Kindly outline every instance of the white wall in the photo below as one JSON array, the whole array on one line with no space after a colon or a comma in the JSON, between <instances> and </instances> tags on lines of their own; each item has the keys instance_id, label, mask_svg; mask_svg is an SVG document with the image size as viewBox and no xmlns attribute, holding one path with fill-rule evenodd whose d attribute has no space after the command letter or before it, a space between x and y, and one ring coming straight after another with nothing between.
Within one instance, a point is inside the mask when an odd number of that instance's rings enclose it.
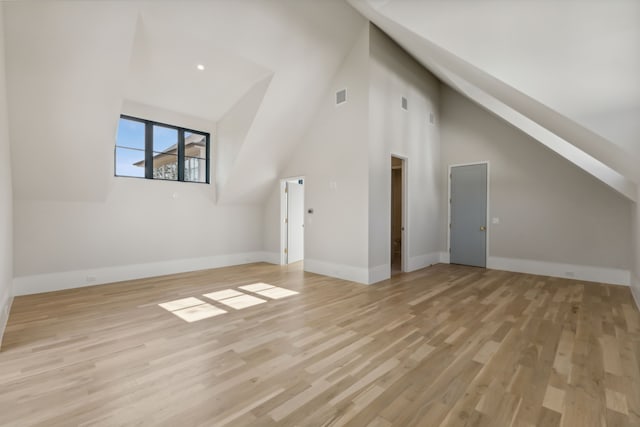
<instances>
[{"instance_id":1,"label":"white wall","mask_svg":"<svg viewBox=\"0 0 640 427\"><path fill-rule=\"evenodd\" d=\"M114 176L110 170L108 190L104 201L89 201L15 200L15 292L22 294L144 277L262 260L262 206L217 206L215 200L215 189L213 185L159 181ZM125 100L122 110L124 114L161 121L215 134L215 123L131 102ZM215 157L211 165L215 170Z\"/></svg>"},{"instance_id":2,"label":"white wall","mask_svg":"<svg viewBox=\"0 0 640 427\"><path fill-rule=\"evenodd\" d=\"M368 150L367 142L369 30L368 23L363 22L360 36L333 79L330 88L324 96L310 128L292 154L289 162L281 173L281 178L300 176L305 176L305 209L314 208L314 213L305 215L305 270L367 283L368 279ZM265 209L265 250L274 254L275 259L279 259L280 243L280 211L279 182L274 181ZM335 91L347 88L348 102L335 106Z\"/></svg>"},{"instance_id":3,"label":"white wall","mask_svg":"<svg viewBox=\"0 0 640 427\"><path fill-rule=\"evenodd\" d=\"M12 165L18 184L14 192L14 292L18 295L262 260L262 206L217 206L214 185L169 182L114 177L114 147L119 113L124 113L215 133L215 124L203 120L122 100L122 88L129 61L126 39L134 34L135 14L129 17L127 6L118 4L76 5L71 10L66 2L35 8L30 16L52 36L46 43L32 37L16 26L24 20L25 8L12 8L12 37L25 37L19 43L15 39L8 60L8 81L11 117L10 132L18 150L12 150ZM78 28L60 27L61 17L69 13L78 18ZM95 41L96 45L79 43L79 38ZM47 49L63 54L64 58L48 54ZM42 79L42 70L48 67L51 74ZM24 53L15 48L23 43ZM88 29L83 23L92 22Z\"/></svg>"},{"instance_id":4,"label":"white wall","mask_svg":"<svg viewBox=\"0 0 640 427\"><path fill-rule=\"evenodd\" d=\"M392 154L406 158L407 190L407 221L403 238L408 239L408 254L405 270L410 271L439 262L439 252L445 248L439 230L441 225L440 162L439 134L438 125L439 84L437 79L427 71L375 26L371 25L370 46L369 139L369 247L370 283L390 277L390 214L391 180L390 175ZM408 111L401 109L401 96L408 100ZM430 114L434 119L434 123L430 123Z\"/></svg>"},{"instance_id":5,"label":"white wall","mask_svg":"<svg viewBox=\"0 0 640 427\"><path fill-rule=\"evenodd\" d=\"M137 14L134 6L124 2L104 2L96 3L66 2L26 3L5 3L7 82L9 101L15 200L34 200L99 201L105 199L113 164L112 156L114 139L129 62Z\"/></svg>"},{"instance_id":6,"label":"white wall","mask_svg":"<svg viewBox=\"0 0 640 427\"><path fill-rule=\"evenodd\" d=\"M0 5L0 346L8 317L12 299L13 261L13 222L12 171L10 159L6 84L5 63L4 32L3 5Z\"/></svg>"},{"instance_id":7,"label":"white wall","mask_svg":"<svg viewBox=\"0 0 640 427\"><path fill-rule=\"evenodd\" d=\"M442 89L441 130L443 171L442 190L447 195L446 166L453 164L467 163L486 160L490 162L490 217L500 217L500 225L488 224L490 240L488 266L493 267L561 276L571 276L583 279L628 284L631 266L631 202L530 138L443 85ZM446 238L446 205L441 231Z\"/></svg>"}]
</instances>

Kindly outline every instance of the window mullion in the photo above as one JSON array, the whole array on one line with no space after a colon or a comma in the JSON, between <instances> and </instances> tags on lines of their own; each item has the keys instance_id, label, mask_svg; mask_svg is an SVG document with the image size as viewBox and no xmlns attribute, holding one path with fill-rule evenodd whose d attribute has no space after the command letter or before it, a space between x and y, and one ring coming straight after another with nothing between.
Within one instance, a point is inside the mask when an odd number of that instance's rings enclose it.
<instances>
[{"instance_id":1,"label":"window mullion","mask_svg":"<svg viewBox=\"0 0 640 427\"><path fill-rule=\"evenodd\" d=\"M178 181L185 181L185 146L184 129L178 129L178 155L177 159L178 165Z\"/></svg>"},{"instance_id":2,"label":"window mullion","mask_svg":"<svg viewBox=\"0 0 640 427\"><path fill-rule=\"evenodd\" d=\"M206 139L206 183L209 184L210 182L210 137L208 133L205 137Z\"/></svg>"},{"instance_id":3,"label":"window mullion","mask_svg":"<svg viewBox=\"0 0 640 427\"><path fill-rule=\"evenodd\" d=\"M153 172L153 163L154 159L153 150L153 126L151 122L145 121L145 178L150 179L154 179Z\"/></svg>"}]
</instances>

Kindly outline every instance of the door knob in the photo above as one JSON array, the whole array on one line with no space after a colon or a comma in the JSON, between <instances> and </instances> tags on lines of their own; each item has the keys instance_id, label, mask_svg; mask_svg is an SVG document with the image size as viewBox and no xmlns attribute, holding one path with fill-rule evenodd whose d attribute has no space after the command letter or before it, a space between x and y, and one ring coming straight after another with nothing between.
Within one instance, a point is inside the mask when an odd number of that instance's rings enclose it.
<instances>
[{"instance_id":1,"label":"door knob","mask_svg":"<svg viewBox=\"0 0 640 427\"><path fill-rule=\"evenodd\" d=\"M480 231L486 231L486 226L481 226L480 229Z\"/></svg>"}]
</instances>

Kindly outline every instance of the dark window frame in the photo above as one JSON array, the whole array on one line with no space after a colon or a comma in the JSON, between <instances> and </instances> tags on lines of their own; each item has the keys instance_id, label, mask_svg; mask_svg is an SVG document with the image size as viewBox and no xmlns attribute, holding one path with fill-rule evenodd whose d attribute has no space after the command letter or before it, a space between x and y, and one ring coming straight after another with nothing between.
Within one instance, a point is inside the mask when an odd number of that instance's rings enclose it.
<instances>
[{"instance_id":1,"label":"dark window frame","mask_svg":"<svg viewBox=\"0 0 640 427\"><path fill-rule=\"evenodd\" d=\"M116 173L117 169L117 148L132 149L131 147L119 146L117 139L114 149L114 176L117 177L141 179L147 179L159 181L184 182L196 184L210 184L210 160L211 154L210 133L160 122L127 115L121 114L118 120L122 119L139 122L145 124L145 139L144 143L145 165L145 173L143 177L139 177L126 175L119 175ZM154 125L177 130L178 135L177 148L177 162L178 174L177 179L153 178L153 161L154 157L153 144L153 129ZM206 182L185 180L185 132L204 136L206 142L205 157L206 169L205 174Z\"/></svg>"}]
</instances>

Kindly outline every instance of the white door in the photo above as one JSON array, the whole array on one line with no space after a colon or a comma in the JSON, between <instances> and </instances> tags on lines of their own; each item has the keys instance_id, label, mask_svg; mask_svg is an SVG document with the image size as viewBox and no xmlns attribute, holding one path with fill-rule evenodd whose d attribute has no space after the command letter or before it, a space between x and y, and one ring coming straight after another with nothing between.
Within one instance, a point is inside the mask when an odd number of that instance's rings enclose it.
<instances>
[{"instance_id":1,"label":"white door","mask_svg":"<svg viewBox=\"0 0 640 427\"><path fill-rule=\"evenodd\" d=\"M287 263L293 263L304 259L304 184L303 180L287 182Z\"/></svg>"}]
</instances>

